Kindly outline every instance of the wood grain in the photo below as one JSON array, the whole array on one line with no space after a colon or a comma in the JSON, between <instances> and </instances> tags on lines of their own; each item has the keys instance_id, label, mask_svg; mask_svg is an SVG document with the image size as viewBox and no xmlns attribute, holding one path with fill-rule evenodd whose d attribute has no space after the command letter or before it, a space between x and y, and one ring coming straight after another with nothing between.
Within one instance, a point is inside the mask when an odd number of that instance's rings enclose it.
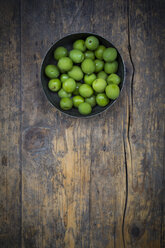
<instances>
[{"instance_id":1,"label":"wood grain","mask_svg":"<svg viewBox=\"0 0 165 248\"><path fill-rule=\"evenodd\" d=\"M21 210L20 167L20 137L21 133L20 124L20 117L21 113L20 108L20 39L20 18L19 1L1 1L0 8L1 13L0 30L1 41L0 42L0 69L1 73L0 82L0 151L0 247L20 247L21 221Z\"/></svg>"},{"instance_id":2,"label":"wood grain","mask_svg":"<svg viewBox=\"0 0 165 248\"><path fill-rule=\"evenodd\" d=\"M52 247L89 247L90 243L89 234L89 194L91 157L90 142L91 120L86 120L82 121L73 119L62 115L51 106L49 104L43 94L40 81L40 68L42 59L48 47L59 38L69 32L74 31L80 31L80 25L73 25L71 30L70 28L71 22L75 20L76 24L78 18L82 18L81 22L85 24L90 28L90 21L84 15L87 5L83 7L83 1L78 4L68 1L65 2L65 9L60 1L49 1L49 5L45 8L45 3L38 1L34 2L24 1L22 5L22 14L26 11L26 15L22 17L22 34L23 94L23 111L25 111L23 118L23 143L24 145L23 158L25 165L23 169L23 246ZM43 31L39 31L41 26ZM72 11L75 14L71 15ZM30 51L27 49L31 47Z\"/></svg>"},{"instance_id":3,"label":"wood grain","mask_svg":"<svg viewBox=\"0 0 165 248\"><path fill-rule=\"evenodd\" d=\"M164 144L164 70L165 60L163 54L165 33L164 24L164 4L162 0L144 1L104 0L100 1L70 0L55 0L43 1L21 0L0 2L3 18L0 23L2 40L0 47L2 51L0 55L2 68L2 74L0 88L0 105L1 111L0 122L1 146L0 189L0 247L5 248L9 247L66 248L78 247L103 248L161 248L165 247L164 220L164 197L165 193L164 182L163 152ZM125 87L119 99L110 110L96 117L88 119L73 119L62 114L49 104L42 91L40 79L40 71L42 60L48 48L58 39L69 33L85 31L94 32L103 36L116 45L123 56L126 65L127 73Z\"/></svg>"},{"instance_id":4,"label":"wood grain","mask_svg":"<svg viewBox=\"0 0 165 248\"><path fill-rule=\"evenodd\" d=\"M91 129L92 158L91 171L91 193L90 198L91 204L90 213L91 211L90 226L91 226L90 233L91 247L123 247L123 237L122 232L123 216L126 197L125 159L123 137L123 133L126 127L126 91L124 91L119 100L112 108L111 110L96 118L96 127ZM128 61L126 66L130 68L130 73L127 73L127 80L131 80L131 65L129 61L127 34L127 10L124 1L111 1L111 4L108 4L108 1L98 1L94 4L93 15L93 31L98 33L114 43L119 49L125 61ZM117 20L120 15L120 22Z\"/></svg>"},{"instance_id":5,"label":"wood grain","mask_svg":"<svg viewBox=\"0 0 165 248\"><path fill-rule=\"evenodd\" d=\"M129 160L127 161L128 167L128 200L126 213L125 228L126 247L165 247L164 231L164 199L163 194L165 196L163 151L164 143L164 94L163 90L164 84L164 73L162 69L165 64L165 60L162 56L162 51L164 51L164 45L165 31L163 17L163 11L165 8L163 1L139 1L129 2L129 7L130 49L130 53L135 70L134 79L130 86L131 90L127 87L127 91L129 95L128 108L128 126L126 143L128 156Z\"/></svg>"}]
</instances>

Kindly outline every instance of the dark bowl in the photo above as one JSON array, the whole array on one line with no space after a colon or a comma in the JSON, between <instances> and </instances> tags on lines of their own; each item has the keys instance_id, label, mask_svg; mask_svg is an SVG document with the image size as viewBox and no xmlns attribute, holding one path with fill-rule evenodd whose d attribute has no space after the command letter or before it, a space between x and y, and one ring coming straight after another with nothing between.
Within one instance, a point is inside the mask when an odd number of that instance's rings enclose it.
<instances>
[{"instance_id":1,"label":"dark bowl","mask_svg":"<svg viewBox=\"0 0 165 248\"><path fill-rule=\"evenodd\" d=\"M51 64L57 64L53 56L53 53L56 48L60 46L63 46L69 50L71 50L73 42L78 39L83 39L85 40L88 36L93 35L99 39L100 44L104 45L106 47L115 47L118 52L118 59L117 57L118 63L118 70L117 74L121 77L121 83L119 84L120 90L121 91L124 85L125 77L125 69L124 62L118 50L112 43L100 36L96 34L90 33L75 33L66 36L56 42L55 43L48 51L45 57L44 58L41 68L41 78L42 86L46 96L50 103L54 106L60 111L70 116L75 117L91 117L96 115L106 110L112 106L116 101L118 99L114 100L111 100L107 106L105 107L95 106L92 110L91 114L90 114L86 116L81 115L75 107L74 109L74 107L70 110L65 111L60 108L60 99L57 93L51 92L48 87L48 84L49 80L46 76L44 72L46 65Z\"/></svg>"}]
</instances>

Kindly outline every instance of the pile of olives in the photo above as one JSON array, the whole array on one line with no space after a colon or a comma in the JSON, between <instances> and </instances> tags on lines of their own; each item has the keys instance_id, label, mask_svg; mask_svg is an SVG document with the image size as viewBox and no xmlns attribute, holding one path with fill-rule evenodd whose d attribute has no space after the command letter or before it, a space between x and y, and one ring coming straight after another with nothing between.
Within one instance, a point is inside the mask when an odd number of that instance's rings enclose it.
<instances>
[{"instance_id":1,"label":"pile of olives","mask_svg":"<svg viewBox=\"0 0 165 248\"><path fill-rule=\"evenodd\" d=\"M118 69L117 52L115 48L111 47L106 48L105 46L99 44L99 40L94 36L88 36L85 41L83 40L76 40L73 44L73 48L70 52L64 47L61 46L55 49L54 54L54 58L57 62L57 65L53 64L46 66L45 71L46 76L50 79L48 83L49 89L54 92L58 92L58 96L60 97L60 105L61 109L65 110L69 110L73 107L77 108L81 115L87 115L92 112L92 108L98 105L104 107L108 104L110 100L114 100L118 97L120 92L119 85L121 81L120 77L116 74Z\"/></svg>"}]
</instances>

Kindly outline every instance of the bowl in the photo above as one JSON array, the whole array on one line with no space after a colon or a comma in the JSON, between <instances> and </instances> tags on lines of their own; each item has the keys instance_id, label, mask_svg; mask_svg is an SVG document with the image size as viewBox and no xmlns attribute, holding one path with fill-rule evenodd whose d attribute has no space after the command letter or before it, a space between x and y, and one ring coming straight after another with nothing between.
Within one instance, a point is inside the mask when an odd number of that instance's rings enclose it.
<instances>
[{"instance_id":1,"label":"bowl","mask_svg":"<svg viewBox=\"0 0 165 248\"><path fill-rule=\"evenodd\" d=\"M69 110L65 111L60 108L60 99L57 93L50 91L48 87L49 78L45 75L45 69L46 65L51 64L57 64L53 56L53 53L56 48L60 46L63 46L69 50L71 50L73 44L75 40L81 39L85 40L88 36L93 35L99 39L100 44L104 45L106 47L113 47L117 49L118 55L117 59L118 63L118 69L117 73L121 78L121 83L119 84L120 90L120 95L123 88L125 79L125 67L124 62L118 50L111 42L104 38L99 35L92 33L74 33L66 36L55 42L50 48L46 54L43 60L43 62L41 68L41 80L43 89L46 96L50 103L57 109L61 112L66 114L72 117L84 118L85 117L91 117L99 114L110 108L117 100L120 96L115 100L111 100L107 106L103 107L101 107L97 105L93 108L91 114L90 114L86 116L81 115L76 108L73 108Z\"/></svg>"}]
</instances>

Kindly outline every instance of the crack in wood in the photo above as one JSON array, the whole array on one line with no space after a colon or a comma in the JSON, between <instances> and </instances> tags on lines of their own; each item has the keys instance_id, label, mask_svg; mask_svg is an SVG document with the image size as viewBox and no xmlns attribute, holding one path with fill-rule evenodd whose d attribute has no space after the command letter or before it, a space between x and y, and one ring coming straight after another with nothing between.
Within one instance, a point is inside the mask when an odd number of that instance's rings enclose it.
<instances>
[{"instance_id":1,"label":"crack in wood","mask_svg":"<svg viewBox=\"0 0 165 248\"><path fill-rule=\"evenodd\" d=\"M126 247L125 244L125 237L124 233L125 221L126 212L127 208L128 196L128 175L127 166L128 168L127 163L127 157L125 143L125 139L123 134L123 139L124 151L125 163L125 167L126 183L126 189L125 202L123 215L122 228L122 235L124 248Z\"/></svg>"},{"instance_id":2,"label":"crack in wood","mask_svg":"<svg viewBox=\"0 0 165 248\"><path fill-rule=\"evenodd\" d=\"M127 21L128 25L127 23L128 31L127 30L128 37L128 48L129 56L133 71L132 70L131 83L131 95L130 93L131 100L131 104L132 110L133 112L133 85L134 81L135 67L132 57L131 49L131 45L130 30L130 11L129 4L129 0L128 0L127 5Z\"/></svg>"},{"instance_id":3,"label":"crack in wood","mask_svg":"<svg viewBox=\"0 0 165 248\"><path fill-rule=\"evenodd\" d=\"M125 240L125 234L124 230L125 226L125 220L127 207L128 197L128 165L127 160L128 162L127 155L125 141L126 139L128 143L127 145L128 147L128 152L130 156L130 164L132 164L132 152L131 147L129 134L130 130L130 121L131 119L130 108L131 107L127 106L127 123L126 138L125 137L123 133L123 144L124 150L125 166L125 174L126 180L125 178L126 185L126 189L125 202L123 215L122 230L122 235L124 248L126 247Z\"/></svg>"},{"instance_id":4,"label":"crack in wood","mask_svg":"<svg viewBox=\"0 0 165 248\"><path fill-rule=\"evenodd\" d=\"M127 128L126 136L127 136L128 145L130 156L131 162L132 164L132 154L130 140L130 132L131 118L133 110L133 86L134 80L135 68L134 63L132 57L131 48L130 29L130 15L129 0L127 2L127 21L128 45L128 51L130 60L132 67L131 84L130 99L130 103L127 109L128 116L127 121L128 121ZM128 171L127 156L124 135L123 135L124 153L125 160L125 164L126 188L126 192L124 209L123 216L122 228L122 232L123 244L124 248L126 247L125 240L125 235L124 231L125 225L125 219L127 207L128 197Z\"/></svg>"}]
</instances>

